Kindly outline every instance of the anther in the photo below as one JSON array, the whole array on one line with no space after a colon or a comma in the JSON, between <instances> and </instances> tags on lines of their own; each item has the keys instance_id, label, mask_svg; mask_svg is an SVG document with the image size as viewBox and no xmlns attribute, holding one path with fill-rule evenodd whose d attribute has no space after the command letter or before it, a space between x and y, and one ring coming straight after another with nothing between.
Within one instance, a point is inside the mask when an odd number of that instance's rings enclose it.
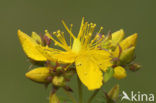
<instances>
[{"instance_id":1,"label":"anther","mask_svg":"<svg viewBox=\"0 0 156 103\"><path fill-rule=\"evenodd\" d=\"M45 33L48 33L48 30L45 30Z\"/></svg>"},{"instance_id":2,"label":"anther","mask_svg":"<svg viewBox=\"0 0 156 103\"><path fill-rule=\"evenodd\" d=\"M56 34L56 32L53 32L53 34Z\"/></svg>"}]
</instances>

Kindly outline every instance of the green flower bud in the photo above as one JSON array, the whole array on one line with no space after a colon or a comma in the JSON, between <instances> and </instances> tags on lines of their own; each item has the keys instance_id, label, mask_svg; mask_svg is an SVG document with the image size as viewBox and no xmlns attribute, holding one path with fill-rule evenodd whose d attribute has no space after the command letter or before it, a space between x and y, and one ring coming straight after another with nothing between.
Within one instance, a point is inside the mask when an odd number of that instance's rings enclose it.
<instances>
[{"instance_id":1,"label":"green flower bud","mask_svg":"<svg viewBox=\"0 0 156 103\"><path fill-rule=\"evenodd\" d=\"M129 63L134 59L134 55L135 47L130 47L132 48L129 48L123 51L122 52L120 56L120 64L124 65L125 64Z\"/></svg>"},{"instance_id":2,"label":"green flower bud","mask_svg":"<svg viewBox=\"0 0 156 103\"><path fill-rule=\"evenodd\" d=\"M129 67L130 70L134 72L139 70L141 67L141 65L134 63L135 64L131 64Z\"/></svg>"},{"instance_id":3,"label":"green flower bud","mask_svg":"<svg viewBox=\"0 0 156 103\"><path fill-rule=\"evenodd\" d=\"M52 81L52 83L56 86L64 86L65 85L65 81L63 76L55 76Z\"/></svg>"},{"instance_id":4,"label":"green flower bud","mask_svg":"<svg viewBox=\"0 0 156 103\"><path fill-rule=\"evenodd\" d=\"M137 33L134 34L129 36L123 40L121 41L120 45L122 49L123 50L124 50L130 47L134 46L135 47L136 46L136 42L138 35Z\"/></svg>"},{"instance_id":5,"label":"green flower bud","mask_svg":"<svg viewBox=\"0 0 156 103\"><path fill-rule=\"evenodd\" d=\"M119 57L120 53L120 49L123 51L131 47L135 47L136 45L136 41L138 36L136 32L135 34L129 36L125 39L120 42L119 45L119 47L118 45L113 53L114 58L115 57Z\"/></svg>"},{"instance_id":6,"label":"green flower bud","mask_svg":"<svg viewBox=\"0 0 156 103\"><path fill-rule=\"evenodd\" d=\"M59 66L55 69L58 71L62 70L63 69L62 66Z\"/></svg>"}]
</instances>

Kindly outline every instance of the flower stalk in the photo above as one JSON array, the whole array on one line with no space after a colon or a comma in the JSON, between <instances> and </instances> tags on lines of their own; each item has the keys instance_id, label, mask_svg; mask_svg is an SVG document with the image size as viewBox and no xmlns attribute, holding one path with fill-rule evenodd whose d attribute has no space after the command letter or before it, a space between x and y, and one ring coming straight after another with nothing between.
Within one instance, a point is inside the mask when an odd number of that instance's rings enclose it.
<instances>
[{"instance_id":1,"label":"flower stalk","mask_svg":"<svg viewBox=\"0 0 156 103\"><path fill-rule=\"evenodd\" d=\"M98 90L95 90L94 92L90 97L87 102L87 103L91 103L98 93L99 92L99 88Z\"/></svg>"},{"instance_id":2,"label":"flower stalk","mask_svg":"<svg viewBox=\"0 0 156 103\"><path fill-rule=\"evenodd\" d=\"M73 103L77 103L76 99L71 95L71 92L64 90L65 93L70 99Z\"/></svg>"},{"instance_id":3,"label":"flower stalk","mask_svg":"<svg viewBox=\"0 0 156 103\"><path fill-rule=\"evenodd\" d=\"M82 84L79 78L77 77L78 90L79 102L79 103L83 103L83 91Z\"/></svg>"}]
</instances>

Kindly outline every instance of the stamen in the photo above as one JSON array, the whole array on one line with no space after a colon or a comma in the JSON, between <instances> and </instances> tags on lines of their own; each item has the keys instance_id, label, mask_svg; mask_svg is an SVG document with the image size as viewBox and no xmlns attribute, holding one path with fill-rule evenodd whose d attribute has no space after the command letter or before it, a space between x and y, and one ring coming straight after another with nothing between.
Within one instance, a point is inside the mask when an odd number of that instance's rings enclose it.
<instances>
[{"instance_id":1,"label":"stamen","mask_svg":"<svg viewBox=\"0 0 156 103\"><path fill-rule=\"evenodd\" d=\"M89 33L86 37L85 35L84 47L86 47L91 37L91 33Z\"/></svg>"},{"instance_id":2,"label":"stamen","mask_svg":"<svg viewBox=\"0 0 156 103\"><path fill-rule=\"evenodd\" d=\"M80 39L82 40L80 40L83 45L83 43L84 41L87 34L86 35L88 28L87 30L88 26L88 22L85 22L85 23L82 28L81 34L80 35Z\"/></svg>"},{"instance_id":3,"label":"stamen","mask_svg":"<svg viewBox=\"0 0 156 103\"><path fill-rule=\"evenodd\" d=\"M74 35L67 26L63 20L62 19L62 23L67 31L73 38L74 40L76 37Z\"/></svg>"},{"instance_id":4,"label":"stamen","mask_svg":"<svg viewBox=\"0 0 156 103\"><path fill-rule=\"evenodd\" d=\"M88 33L89 33L90 28L90 24L87 24L86 28L84 29L86 29L84 34L83 35L81 39L81 43L84 44L85 38Z\"/></svg>"},{"instance_id":5,"label":"stamen","mask_svg":"<svg viewBox=\"0 0 156 103\"><path fill-rule=\"evenodd\" d=\"M61 34L60 30L57 35L56 35L58 39L62 44L68 48L68 45L64 37L64 33L62 32Z\"/></svg>"},{"instance_id":6,"label":"stamen","mask_svg":"<svg viewBox=\"0 0 156 103\"><path fill-rule=\"evenodd\" d=\"M103 40L104 36L102 36L101 39L100 39L96 42L93 44L89 44L89 49L97 48L97 47L101 45L101 41Z\"/></svg>"},{"instance_id":7,"label":"stamen","mask_svg":"<svg viewBox=\"0 0 156 103\"><path fill-rule=\"evenodd\" d=\"M72 31L73 24L70 24L70 31Z\"/></svg>"},{"instance_id":8,"label":"stamen","mask_svg":"<svg viewBox=\"0 0 156 103\"><path fill-rule=\"evenodd\" d=\"M103 27L100 27L100 29L98 33L96 34L100 34L100 33L103 29Z\"/></svg>"},{"instance_id":9,"label":"stamen","mask_svg":"<svg viewBox=\"0 0 156 103\"><path fill-rule=\"evenodd\" d=\"M72 38L70 34L70 48L72 48ZM70 31L72 32L73 23L72 25L71 23Z\"/></svg>"},{"instance_id":10,"label":"stamen","mask_svg":"<svg viewBox=\"0 0 156 103\"><path fill-rule=\"evenodd\" d=\"M69 48L68 48L57 41L51 36L47 30L45 30L45 35L49 38L54 41L55 45L57 45L61 47L66 50L69 50Z\"/></svg>"},{"instance_id":11,"label":"stamen","mask_svg":"<svg viewBox=\"0 0 156 103\"><path fill-rule=\"evenodd\" d=\"M92 45L97 39L98 37L99 39L99 35L97 34L94 38L89 45Z\"/></svg>"},{"instance_id":12,"label":"stamen","mask_svg":"<svg viewBox=\"0 0 156 103\"><path fill-rule=\"evenodd\" d=\"M103 27L100 28L99 32L97 33L97 35L94 37L94 39L91 41L91 43L89 44L89 46L92 46L92 45L97 45L98 41L101 41L104 38L104 35L103 34L101 38L95 43L94 43L99 38L99 35L102 29L103 29ZM96 25L95 25L96 26ZM93 43L94 43L94 44Z\"/></svg>"},{"instance_id":13,"label":"stamen","mask_svg":"<svg viewBox=\"0 0 156 103\"><path fill-rule=\"evenodd\" d=\"M87 45L90 41L92 35L96 26L96 24L90 23L90 27L88 31L88 35L85 36L87 36L87 40L86 38L85 41L84 45L87 46Z\"/></svg>"},{"instance_id":14,"label":"stamen","mask_svg":"<svg viewBox=\"0 0 156 103\"><path fill-rule=\"evenodd\" d=\"M80 28L79 33L77 38L78 38L79 40L82 35L83 29L84 25L83 27L84 23L84 16L82 19Z\"/></svg>"}]
</instances>

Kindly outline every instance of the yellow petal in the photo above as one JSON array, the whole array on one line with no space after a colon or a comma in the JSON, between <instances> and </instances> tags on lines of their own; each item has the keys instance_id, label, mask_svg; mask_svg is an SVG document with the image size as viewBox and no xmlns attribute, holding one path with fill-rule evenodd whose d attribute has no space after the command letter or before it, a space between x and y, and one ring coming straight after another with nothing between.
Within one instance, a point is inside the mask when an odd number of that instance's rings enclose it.
<instances>
[{"instance_id":1,"label":"yellow petal","mask_svg":"<svg viewBox=\"0 0 156 103\"><path fill-rule=\"evenodd\" d=\"M75 60L76 55L70 51L67 51L67 52L55 49L47 47L46 45L46 47L40 46L37 47L40 52L49 60L53 61L57 61L63 63L73 63Z\"/></svg>"},{"instance_id":2,"label":"yellow petal","mask_svg":"<svg viewBox=\"0 0 156 103\"><path fill-rule=\"evenodd\" d=\"M120 66L118 66L114 68L114 77L117 79L121 79L126 77L127 76L126 72L124 68Z\"/></svg>"},{"instance_id":3,"label":"yellow petal","mask_svg":"<svg viewBox=\"0 0 156 103\"><path fill-rule=\"evenodd\" d=\"M102 72L101 72L99 67L88 57L84 56L80 57L78 57L76 61L76 70L79 77L82 83L90 90L94 90L100 88L102 86L103 76Z\"/></svg>"},{"instance_id":4,"label":"yellow petal","mask_svg":"<svg viewBox=\"0 0 156 103\"><path fill-rule=\"evenodd\" d=\"M36 32L32 32L32 35L31 36L37 43L42 44L42 42L41 38Z\"/></svg>"},{"instance_id":5,"label":"yellow petal","mask_svg":"<svg viewBox=\"0 0 156 103\"><path fill-rule=\"evenodd\" d=\"M124 35L124 31L125 30L121 29L113 33L112 34L112 44L114 47L123 39L125 34Z\"/></svg>"},{"instance_id":6,"label":"yellow petal","mask_svg":"<svg viewBox=\"0 0 156 103\"><path fill-rule=\"evenodd\" d=\"M49 78L47 77L51 75L49 71L49 68L45 67L39 67L34 69L33 69L25 74L27 78L31 79L32 80L38 82L45 83L48 81L45 79Z\"/></svg>"},{"instance_id":7,"label":"yellow petal","mask_svg":"<svg viewBox=\"0 0 156 103\"><path fill-rule=\"evenodd\" d=\"M37 44L38 45L35 41L34 39L33 39L23 32L19 30L18 31L18 36L21 43L23 49L26 55L30 58L36 61L46 61L47 60L36 48Z\"/></svg>"},{"instance_id":8,"label":"yellow petal","mask_svg":"<svg viewBox=\"0 0 156 103\"><path fill-rule=\"evenodd\" d=\"M86 54L90 55L90 56L92 59L100 68L101 69L102 69L105 73L108 68L109 67L113 66L112 65L112 61L110 60L112 60L111 56L109 52L104 50L92 50L90 51Z\"/></svg>"}]
</instances>

